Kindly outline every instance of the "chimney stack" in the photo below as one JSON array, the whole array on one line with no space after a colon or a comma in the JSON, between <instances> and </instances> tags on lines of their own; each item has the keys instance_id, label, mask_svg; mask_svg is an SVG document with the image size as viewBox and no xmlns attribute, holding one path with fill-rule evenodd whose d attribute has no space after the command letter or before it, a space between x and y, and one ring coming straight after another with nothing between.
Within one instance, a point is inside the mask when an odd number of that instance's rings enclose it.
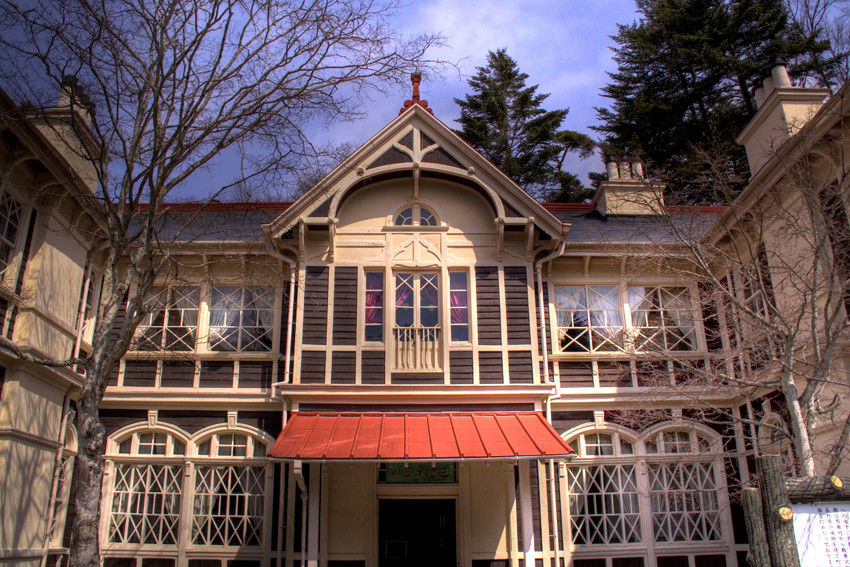
<instances>
[{"instance_id":1,"label":"chimney stack","mask_svg":"<svg viewBox=\"0 0 850 567\"><path fill-rule=\"evenodd\" d=\"M638 160L626 160L617 162L615 158L607 157L606 164L607 180L600 183L599 187L593 198L597 211L604 215L652 215L659 214L664 208L663 196L664 184L654 183L644 179L643 164Z\"/></svg>"}]
</instances>

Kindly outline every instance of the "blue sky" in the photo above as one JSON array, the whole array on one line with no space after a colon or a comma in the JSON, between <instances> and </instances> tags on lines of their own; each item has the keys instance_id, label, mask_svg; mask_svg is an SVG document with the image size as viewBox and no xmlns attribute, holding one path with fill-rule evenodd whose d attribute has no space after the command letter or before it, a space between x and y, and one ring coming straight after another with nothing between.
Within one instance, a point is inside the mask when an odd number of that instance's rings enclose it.
<instances>
[{"instance_id":1,"label":"blue sky","mask_svg":"<svg viewBox=\"0 0 850 567\"><path fill-rule=\"evenodd\" d=\"M396 26L403 34L441 33L448 45L431 53L435 57L460 63L458 71L449 70L441 77L424 77L420 96L428 101L436 117L452 128L460 112L453 98L463 98L468 91L467 78L475 73L476 67L485 65L487 51L504 47L528 76L528 84L539 84L539 92L551 93L545 104L546 109L570 108L563 127L591 134L589 127L596 122L594 106L607 106L608 101L600 96L600 89L609 81L606 72L616 70L610 47L614 42L608 37L617 33L616 23L632 23L636 18L634 0L480 0L473 2L461 0L431 0L411 4L398 16ZM339 123L321 131L318 141L348 142L359 146L396 116L404 100L410 98L410 86L404 86L373 96L365 105L365 119L349 123ZM603 169L599 155L585 160L574 159L564 167L587 183L586 173Z\"/></svg>"}]
</instances>

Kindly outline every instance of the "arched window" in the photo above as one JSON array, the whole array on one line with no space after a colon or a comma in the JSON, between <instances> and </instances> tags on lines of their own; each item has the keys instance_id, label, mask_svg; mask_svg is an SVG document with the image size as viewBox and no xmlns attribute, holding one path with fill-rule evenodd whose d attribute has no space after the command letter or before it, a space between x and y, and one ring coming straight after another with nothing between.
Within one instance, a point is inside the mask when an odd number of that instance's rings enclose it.
<instances>
[{"instance_id":1,"label":"arched window","mask_svg":"<svg viewBox=\"0 0 850 567\"><path fill-rule=\"evenodd\" d=\"M644 439L646 453L654 537L656 542L688 542L720 540L722 536L719 494L720 490L715 472L716 457L712 454L714 446L707 436L691 429L659 429L655 428Z\"/></svg>"},{"instance_id":2,"label":"arched window","mask_svg":"<svg viewBox=\"0 0 850 567\"><path fill-rule=\"evenodd\" d=\"M640 508L640 499L638 487L638 471L633 439L624 432L611 429L592 429L574 436L567 441L577 450L577 458L566 467L573 544L580 545L637 543L641 541Z\"/></svg>"},{"instance_id":3,"label":"arched window","mask_svg":"<svg viewBox=\"0 0 850 567\"><path fill-rule=\"evenodd\" d=\"M129 550L148 545L161 557L175 558L181 553L203 559L205 546L214 546L222 559L261 560L269 524L268 514L271 491L270 465L265 455L272 438L258 429L236 423L216 425L202 430L190 436L176 427L160 422L154 428L143 422L115 433L108 444L108 458L111 463L112 486L108 535L109 551L126 554Z\"/></svg>"},{"instance_id":4,"label":"arched window","mask_svg":"<svg viewBox=\"0 0 850 567\"><path fill-rule=\"evenodd\" d=\"M174 430L162 428L146 428L134 431L116 438L112 448L114 462L111 504L108 537L109 543L126 544L154 544L159 545L176 544L179 536L178 528L181 502L183 463L181 459L173 459L185 455L187 440Z\"/></svg>"},{"instance_id":5,"label":"arched window","mask_svg":"<svg viewBox=\"0 0 850 567\"><path fill-rule=\"evenodd\" d=\"M266 456L266 445L263 440L244 431L223 430L201 439L197 444L197 459L195 465L192 540L192 545L237 546L260 546L263 541L266 461L256 461ZM220 461L238 459L238 463Z\"/></svg>"},{"instance_id":6,"label":"arched window","mask_svg":"<svg viewBox=\"0 0 850 567\"><path fill-rule=\"evenodd\" d=\"M404 226L435 227L439 225L438 219L434 212L424 206L417 204L413 204L405 207L394 216L393 226Z\"/></svg>"}]
</instances>

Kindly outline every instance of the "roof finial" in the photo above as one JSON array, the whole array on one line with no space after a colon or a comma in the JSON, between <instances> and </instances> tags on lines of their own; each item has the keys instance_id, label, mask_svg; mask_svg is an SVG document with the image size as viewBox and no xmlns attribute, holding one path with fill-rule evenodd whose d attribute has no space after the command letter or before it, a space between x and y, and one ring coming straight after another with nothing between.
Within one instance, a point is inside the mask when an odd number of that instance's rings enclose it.
<instances>
[{"instance_id":1,"label":"roof finial","mask_svg":"<svg viewBox=\"0 0 850 567\"><path fill-rule=\"evenodd\" d=\"M404 107L398 112L401 114L414 105L419 105L433 115L433 111L428 106L428 102L420 99L420 92L419 88L422 77L421 72L414 72L410 74L412 86L412 95L411 100L404 101Z\"/></svg>"}]
</instances>

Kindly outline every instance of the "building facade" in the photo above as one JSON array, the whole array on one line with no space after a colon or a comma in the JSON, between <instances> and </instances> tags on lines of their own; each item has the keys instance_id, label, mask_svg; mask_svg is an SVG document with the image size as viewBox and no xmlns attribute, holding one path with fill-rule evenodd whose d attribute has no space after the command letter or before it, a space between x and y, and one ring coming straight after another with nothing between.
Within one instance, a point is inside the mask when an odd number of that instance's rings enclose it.
<instances>
[{"instance_id":1,"label":"building facade","mask_svg":"<svg viewBox=\"0 0 850 567\"><path fill-rule=\"evenodd\" d=\"M156 286L149 312L107 388L100 413L108 433L100 535L105 567L416 566L732 567L744 564L747 543L738 494L754 472L752 427L784 423L781 404L771 396L746 397L738 388L705 388L687 379L731 360L729 337L695 279L653 258L678 254L684 227L692 239L710 238L726 209L666 207L638 163L612 163L592 205L539 204L447 128L415 95L398 116L295 203L216 204L206 207L181 248L179 273ZM60 358L86 352L99 286L96 246L81 234L98 229L74 195L87 189L79 169L34 121L22 120L5 123L6 157L0 206L5 340L17 348ZM70 417L80 379L72 370L51 370L4 351L0 428L0 466L4 469L0 564L61 564L67 552L76 438ZM761 151L778 118L765 115L806 91L809 112L825 98L810 90L781 87L767 96L747 143ZM820 143L847 120L846 87L810 119ZM782 182L765 174L781 158L763 158L745 196ZM848 144L831 139L831 151L847 158ZM788 129L786 146L801 138ZM837 433L824 425L823 439Z\"/></svg>"}]
</instances>

